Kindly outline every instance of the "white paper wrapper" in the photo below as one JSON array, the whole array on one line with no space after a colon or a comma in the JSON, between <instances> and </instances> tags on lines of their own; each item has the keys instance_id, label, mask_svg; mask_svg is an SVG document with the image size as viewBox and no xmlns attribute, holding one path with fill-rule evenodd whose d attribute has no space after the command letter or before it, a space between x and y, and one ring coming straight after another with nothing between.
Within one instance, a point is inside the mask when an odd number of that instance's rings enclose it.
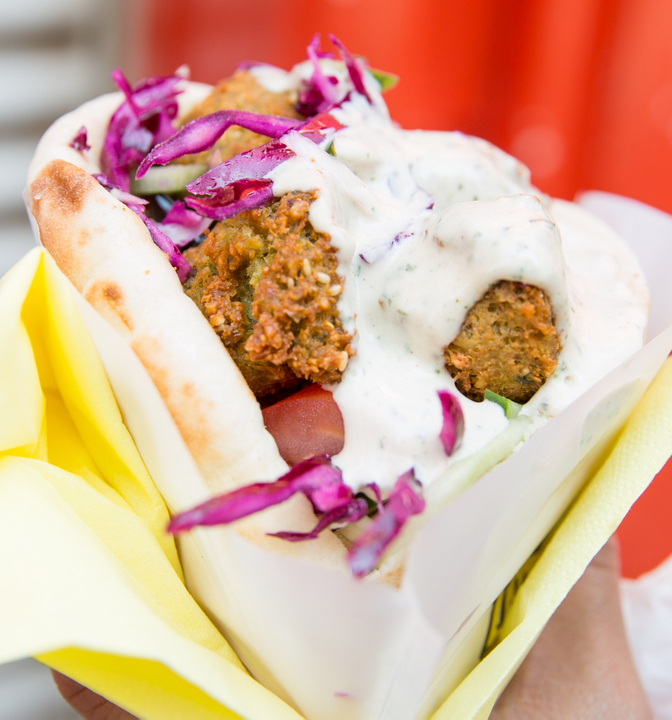
<instances>
[{"instance_id":1,"label":"white paper wrapper","mask_svg":"<svg viewBox=\"0 0 672 720\"><path fill-rule=\"evenodd\" d=\"M672 556L653 571L636 580L621 580L621 595L624 618L628 637L634 660L656 720L672 720Z\"/></svg>"},{"instance_id":2,"label":"white paper wrapper","mask_svg":"<svg viewBox=\"0 0 672 720\"><path fill-rule=\"evenodd\" d=\"M371 581L355 581L347 571L315 566L273 554L249 543L229 528L198 529L180 539L180 549L189 589L222 630L253 675L311 720L404 720L428 717L479 660L493 601L557 521L589 475L672 348L672 292L662 269L671 266L670 219L637 203L590 192L581 201L609 221L628 240L638 256L649 281L653 298L648 345L535 434L522 449L476 482L418 531L408 549L406 572L400 591ZM209 494L161 398L131 350L77 294L85 320L107 372L124 417L151 474L172 512L181 511ZM193 487L201 487L201 497L195 497Z\"/></svg>"}]
</instances>

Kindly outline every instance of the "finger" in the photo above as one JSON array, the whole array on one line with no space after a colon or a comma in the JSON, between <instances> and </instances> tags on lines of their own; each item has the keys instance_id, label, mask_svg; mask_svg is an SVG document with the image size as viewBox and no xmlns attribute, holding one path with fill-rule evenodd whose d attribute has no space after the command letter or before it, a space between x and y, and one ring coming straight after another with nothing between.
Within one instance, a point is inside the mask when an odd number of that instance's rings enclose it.
<instances>
[{"instance_id":1,"label":"finger","mask_svg":"<svg viewBox=\"0 0 672 720\"><path fill-rule=\"evenodd\" d=\"M53 679L59 691L65 700L86 720L138 720L133 715L113 704L101 696L68 677L56 671L52 670Z\"/></svg>"},{"instance_id":2,"label":"finger","mask_svg":"<svg viewBox=\"0 0 672 720\"><path fill-rule=\"evenodd\" d=\"M542 717L552 720L605 717L622 719L645 720L652 716L629 650L621 611L618 581L619 557L617 542L611 539L594 559L553 616L493 710L492 720L524 719Z\"/></svg>"}]
</instances>

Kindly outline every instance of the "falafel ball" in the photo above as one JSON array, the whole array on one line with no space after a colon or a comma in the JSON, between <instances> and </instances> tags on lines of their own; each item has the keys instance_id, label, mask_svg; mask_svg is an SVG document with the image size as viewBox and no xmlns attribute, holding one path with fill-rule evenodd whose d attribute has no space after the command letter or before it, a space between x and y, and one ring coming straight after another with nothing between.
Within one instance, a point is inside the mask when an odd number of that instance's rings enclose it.
<instances>
[{"instance_id":1,"label":"falafel ball","mask_svg":"<svg viewBox=\"0 0 672 720\"><path fill-rule=\"evenodd\" d=\"M342 280L337 274L337 255L328 235L315 232L308 219L310 204L317 196L316 192L292 192L262 207L242 212L232 218L217 223L200 246L188 249L184 254L194 269L184 285L184 290L197 304L230 353L254 394L258 397L297 387L302 380L322 384L338 383L352 353L351 337L343 328L337 306L342 289Z\"/></svg>"},{"instance_id":2,"label":"falafel ball","mask_svg":"<svg viewBox=\"0 0 672 720\"><path fill-rule=\"evenodd\" d=\"M543 290L535 286L511 281L500 281L491 287L469 311L458 335L444 350L445 366L453 378L459 391L468 398L477 402L483 401L486 389L521 404L528 402L555 370L561 348L560 340L554 324L551 305Z\"/></svg>"}]
</instances>

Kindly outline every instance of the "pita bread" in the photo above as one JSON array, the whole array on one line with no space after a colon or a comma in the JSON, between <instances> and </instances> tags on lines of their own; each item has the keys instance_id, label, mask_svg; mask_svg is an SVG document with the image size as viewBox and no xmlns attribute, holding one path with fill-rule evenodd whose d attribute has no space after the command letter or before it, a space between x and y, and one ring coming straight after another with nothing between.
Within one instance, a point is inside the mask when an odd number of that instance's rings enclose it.
<instances>
[{"instance_id":1,"label":"pita bread","mask_svg":"<svg viewBox=\"0 0 672 720\"><path fill-rule=\"evenodd\" d=\"M259 480L274 480L288 470L264 424L260 407L219 338L190 298L183 293L180 281L164 253L154 243L141 220L90 176L101 171L98 161L109 119L124 97L119 92L94 99L58 120L42 138L28 172L28 207L36 222L41 242L79 292L116 331L125 338L151 376L213 496ZM343 566L344 545L330 533L323 534L312 543L289 543L264 535L268 530L289 529L308 531L317 523L309 501L302 496L237 524L241 532L284 553L304 557L319 557ZM189 82L180 100L182 113L208 93L209 87ZM68 145L81 127L86 126L90 150L80 153Z\"/></svg>"}]
</instances>

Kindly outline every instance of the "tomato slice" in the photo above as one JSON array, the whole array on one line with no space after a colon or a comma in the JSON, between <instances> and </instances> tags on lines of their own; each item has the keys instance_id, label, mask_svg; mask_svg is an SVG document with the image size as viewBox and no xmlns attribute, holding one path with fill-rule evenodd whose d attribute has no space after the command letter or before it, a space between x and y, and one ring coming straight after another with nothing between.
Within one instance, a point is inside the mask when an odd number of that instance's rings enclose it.
<instances>
[{"instance_id":1,"label":"tomato slice","mask_svg":"<svg viewBox=\"0 0 672 720\"><path fill-rule=\"evenodd\" d=\"M318 385L312 385L262 410L266 428L274 438L282 457L288 464L293 465L309 457L322 454L333 456L342 450L344 442L344 428L342 416L331 392Z\"/></svg>"}]
</instances>

